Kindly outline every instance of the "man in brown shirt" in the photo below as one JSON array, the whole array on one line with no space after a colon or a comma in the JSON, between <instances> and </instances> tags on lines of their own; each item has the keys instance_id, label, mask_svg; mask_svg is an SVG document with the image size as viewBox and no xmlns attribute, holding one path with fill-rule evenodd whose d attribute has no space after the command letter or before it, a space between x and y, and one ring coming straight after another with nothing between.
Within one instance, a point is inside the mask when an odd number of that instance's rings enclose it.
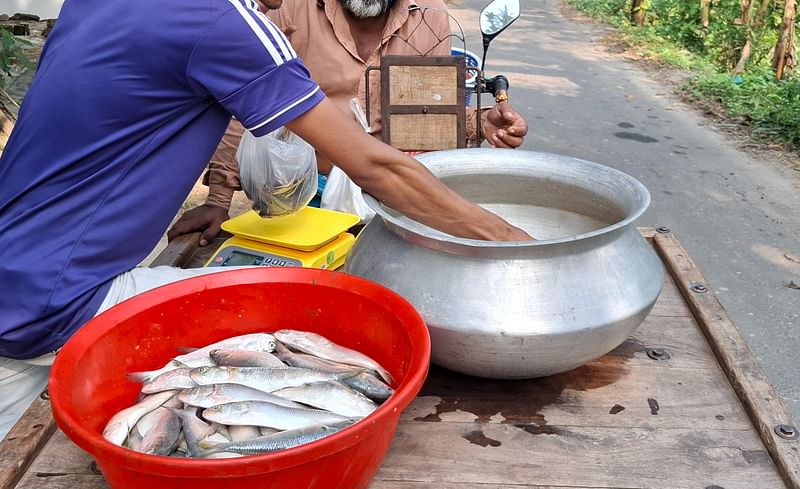
<instances>
[{"instance_id":1,"label":"man in brown shirt","mask_svg":"<svg viewBox=\"0 0 800 489\"><path fill-rule=\"evenodd\" d=\"M289 36L293 47L330 100L341 110L351 115L350 99L357 98L362 108L366 106L366 83L364 73L369 66L378 66L382 55L449 55L451 51L449 18L443 0L293 0L285 2L279 9L270 11L268 15ZM244 129L238 121L233 120L210 162L204 181L210 187L206 204L185 213L169 232L169 238L192 231L204 229L200 244L205 245L219 233L221 223L228 219L228 212L234 191L240 189L236 151ZM492 146L513 148L520 146L527 131L527 122L506 101L480 113L482 134ZM381 125L380 113L375 109L380 107L380 75L374 71L370 77L370 133L379 138ZM476 110L468 108L467 138L476 140L475 128ZM319 173L326 174L331 168L331 163L318 154Z\"/></svg>"}]
</instances>

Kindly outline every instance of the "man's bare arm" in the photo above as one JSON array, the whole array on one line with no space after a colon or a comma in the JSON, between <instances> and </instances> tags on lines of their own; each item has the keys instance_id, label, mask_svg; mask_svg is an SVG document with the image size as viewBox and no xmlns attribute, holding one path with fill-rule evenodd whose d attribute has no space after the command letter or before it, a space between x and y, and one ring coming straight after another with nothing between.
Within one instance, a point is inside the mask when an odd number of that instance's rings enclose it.
<instances>
[{"instance_id":1,"label":"man's bare arm","mask_svg":"<svg viewBox=\"0 0 800 489\"><path fill-rule=\"evenodd\" d=\"M468 238L499 241L519 241L533 239L527 233L513 226L494 214L464 199L447 187L419 162L368 135L353 121L326 99L311 110L286 125L291 130L299 135L336 164L360 187L386 204L407 216L441 231L454 235Z\"/></svg>"}]
</instances>

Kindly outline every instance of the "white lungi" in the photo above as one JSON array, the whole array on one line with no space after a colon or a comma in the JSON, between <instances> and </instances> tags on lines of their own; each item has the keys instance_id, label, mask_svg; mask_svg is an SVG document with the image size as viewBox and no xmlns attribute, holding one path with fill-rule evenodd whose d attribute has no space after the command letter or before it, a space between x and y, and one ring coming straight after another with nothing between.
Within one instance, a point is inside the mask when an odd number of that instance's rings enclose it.
<instances>
[{"instance_id":1,"label":"white lungi","mask_svg":"<svg viewBox=\"0 0 800 489\"><path fill-rule=\"evenodd\" d=\"M21 360L0 357L0 420L0 439L3 439L8 432L47 385L50 370L55 357L55 351L33 359ZM139 267L120 275L114 279L106 297L95 315L133 296L165 284L204 274L226 271L236 267L219 267L188 269L161 266L150 268Z\"/></svg>"}]
</instances>

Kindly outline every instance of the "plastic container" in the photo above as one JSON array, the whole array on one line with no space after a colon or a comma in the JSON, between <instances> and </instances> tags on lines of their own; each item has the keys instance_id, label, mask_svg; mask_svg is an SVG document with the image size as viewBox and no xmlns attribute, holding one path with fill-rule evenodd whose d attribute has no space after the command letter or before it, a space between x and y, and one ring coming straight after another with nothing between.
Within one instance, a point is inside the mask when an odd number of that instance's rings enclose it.
<instances>
[{"instance_id":1,"label":"plastic container","mask_svg":"<svg viewBox=\"0 0 800 489\"><path fill-rule=\"evenodd\" d=\"M126 301L91 320L70 339L58 355L50 376L50 395L56 424L78 445L94 457L111 488L185 488L190 489L253 488L330 488L353 489L366 487L378 469L390 445L402 410L413 400L427 375L431 345L426 327L419 313L397 294L373 282L337 272L303 268L257 268L226 271L169 284ZM195 460L146 455L108 443L100 434L111 415L135 402L140 385L126 381L126 372L157 368L177 354L176 347L197 347L234 335L287 328L318 332L343 345L365 353L381 363L394 376L396 393L367 418L340 432L313 443L280 452L235 459Z\"/></svg>"}]
</instances>

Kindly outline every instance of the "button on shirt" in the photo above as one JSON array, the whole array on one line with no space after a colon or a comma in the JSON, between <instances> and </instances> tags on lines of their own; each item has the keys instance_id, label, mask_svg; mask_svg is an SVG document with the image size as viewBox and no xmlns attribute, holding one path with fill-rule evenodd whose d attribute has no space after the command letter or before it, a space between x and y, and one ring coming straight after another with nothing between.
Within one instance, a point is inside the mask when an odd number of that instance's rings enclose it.
<instances>
[{"instance_id":1,"label":"button on shirt","mask_svg":"<svg viewBox=\"0 0 800 489\"><path fill-rule=\"evenodd\" d=\"M256 135L264 135L311 109L325 97L278 28L259 12L253 0L203 0L180 2L157 0L114 1L72 0L66 2L45 46L34 81L22 105L18 121L0 161L0 357L31 358L58 348L97 311L113 278L137 265L155 246L212 155L232 114Z\"/></svg>"}]
</instances>

